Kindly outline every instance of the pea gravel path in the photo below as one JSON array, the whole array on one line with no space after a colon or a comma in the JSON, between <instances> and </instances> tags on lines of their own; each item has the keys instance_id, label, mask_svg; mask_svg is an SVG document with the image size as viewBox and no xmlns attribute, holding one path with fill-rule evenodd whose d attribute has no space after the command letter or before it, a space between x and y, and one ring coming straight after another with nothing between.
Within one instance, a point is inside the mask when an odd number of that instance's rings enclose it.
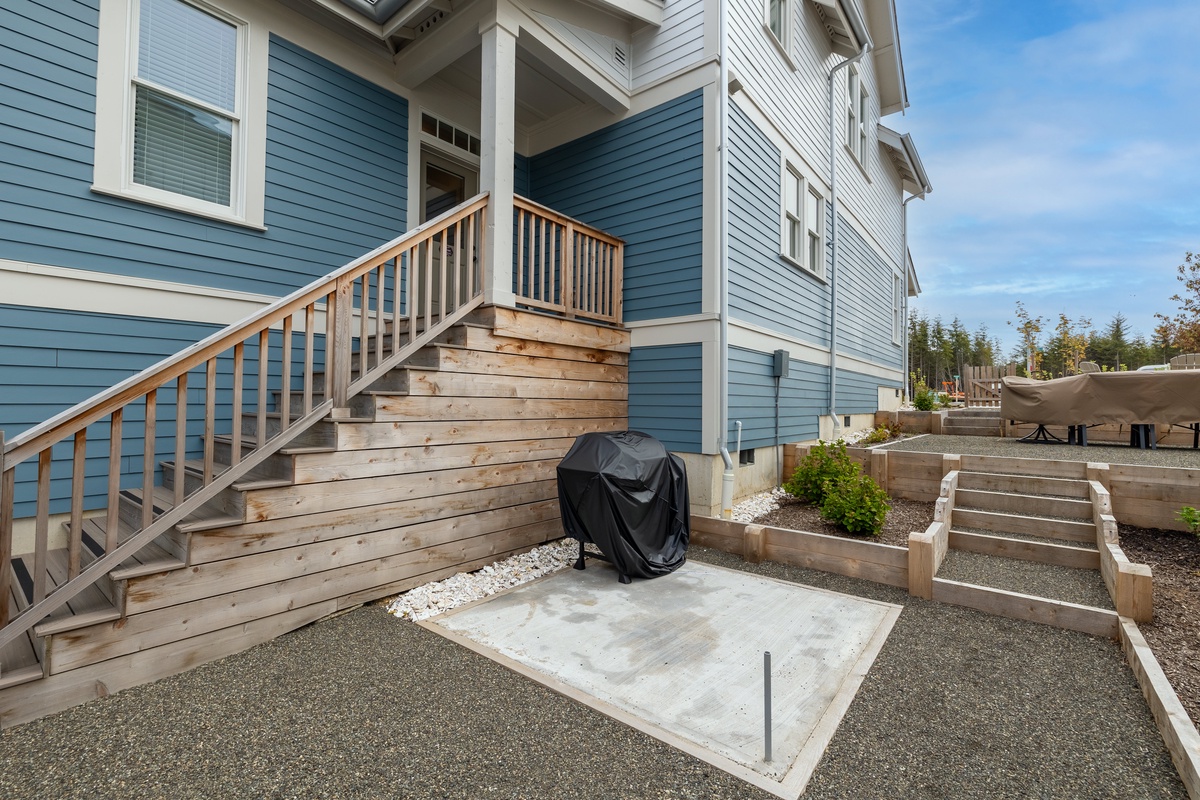
<instances>
[{"instance_id":1,"label":"pea gravel path","mask_svg":"<svg viewBox=\"0 0 1200 800\"><path fill-rule=\"evenodd\" d=\"M0 798L388 798L686 798L758 800L767 794L519 676L373 605L308 627L251 650L0 734ZM891 587L769 563L752 566L717 551L693 547L693 558L905 605L904 611L809 784L805 798L1186 798L1118 646L1111 641L914 599Z\"/></svg>"}]
</instances>

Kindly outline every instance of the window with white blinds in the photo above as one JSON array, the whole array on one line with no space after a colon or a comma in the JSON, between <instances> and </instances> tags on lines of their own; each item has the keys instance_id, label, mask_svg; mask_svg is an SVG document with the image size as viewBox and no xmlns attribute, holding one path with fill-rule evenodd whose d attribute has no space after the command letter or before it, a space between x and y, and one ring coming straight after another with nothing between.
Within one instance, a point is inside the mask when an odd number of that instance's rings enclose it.
<instances>
[{"instance_id":1,"label":"window with white blinds","mask_svg":"<svg viewBox=\"0 0 1200 800\"><path fill-rule=\"evenodd\" d=\"M132 147L132 183L226 207L233 207L240 108L238 89L240 28L236 25L182 0L141 0L136 5L138 37L135 71L131 77L133 94Z\"/></svg>"},{"instance_id":2,"label":"window with white blinds","mask_svg":"<svg viewBox=\"0 0 1200 800\"><path fill-rule=\"evenodd\" d=\"M782 166L782 213L781 254L791 262L819 276L823 273L824 247L823 201L817 190L802 176L797 168L785 160Z\"/></svg>"}]
</instances>

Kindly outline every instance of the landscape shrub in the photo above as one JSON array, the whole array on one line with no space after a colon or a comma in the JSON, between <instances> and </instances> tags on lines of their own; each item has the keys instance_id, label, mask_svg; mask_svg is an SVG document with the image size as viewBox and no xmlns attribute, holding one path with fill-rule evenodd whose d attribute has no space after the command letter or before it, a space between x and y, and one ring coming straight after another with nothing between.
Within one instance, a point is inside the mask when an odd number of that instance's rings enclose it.
<instances>
[{"instance_id":1,"label":"landscape shrub","mask_svg":"<svg viewBox=\"0 0 1200 800\"><path fill-rule=\"evenodd\" d=\"M918 381L914 389L913 400L913 404L916 409L922 411L931 411L939 405L939 399L936 393L931 390L923 381Z\"/></svg>"},{"instance_id":2,"label":"landscape shrub","mask_svg":"<svg viewBox=\"0 0 1200 800\"><path fill-rule=\"evenodd\" d=\"M861 440L861 443L870 445L882 443L901 436L902 432L902 427L899 423L893 422L889 422L879 426Z\"/></svg>"},{"instance_id":3,"label":"landscape shrub","mask_svg":"<svg viewBox=\"0 0 1200 800\"><path fill-rule=\"evenodd\" d=\"M1195 535L1200 536L1200 511L1193 507L1189 506L1183 506L1177 515L1177 519L1184 523L1190 532Z\"/></svg>"},{"instance_id":4,"label":"landscape shrub","mask_svg":"<svg viewBox=\"0 0 1200 800\"><path fill-rule=\"evenodd\" d=\"M796 468L791 477L782 487L790 495L814 504L820 504L825 495L827 483L844 476L851 477L858 474L860 468L849 459L844 441L840 440L832 443L821 442L810 448L809 452Z\"/></svg>"},{"instance_id":5,"label":"landscape shrub","mask_svg":"<svg viewBox=\"0 0 1200 800\"><path fill-rule=\"evenodd\" d=\"M823 517L852 533L877 536L883 528L890 507L887 494L873 479L864 474L841 475L827 483L825 494L820 506L820 512Z\"/></svg>"}]
</instances>

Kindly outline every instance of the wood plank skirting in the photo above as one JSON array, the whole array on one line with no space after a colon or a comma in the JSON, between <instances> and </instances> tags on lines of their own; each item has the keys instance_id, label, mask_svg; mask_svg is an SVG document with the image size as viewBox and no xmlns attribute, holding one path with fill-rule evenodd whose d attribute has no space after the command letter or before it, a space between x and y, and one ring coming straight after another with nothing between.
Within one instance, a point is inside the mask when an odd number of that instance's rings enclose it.
<instances>
[{"instance_id":1,"label":"wood plank skirting","mask_svg":"<svg viewBox=\"0 0 1200 800\"><path fill-rule=\"evenodd\" d=\"M112 583L120 618L82 626L55 620L53 634L22 640L26 651L34 641L46 649L35 677L0 663L0 726L6 727L229 655L335 612L465 570L471 570L562 536L554 468L577 434L627 428L627 332L610 327L550 318L530 312L482 308L379 380L350 404L350 415L323 420L320 434L287 448L219 500L220 514L192 516L171 530L175 559L157 569L152 563ZM126 514L140 515L140 493L130 493ZM231 448L226 440L211 450L218 459Z\"/></svg>"}]
</instances>

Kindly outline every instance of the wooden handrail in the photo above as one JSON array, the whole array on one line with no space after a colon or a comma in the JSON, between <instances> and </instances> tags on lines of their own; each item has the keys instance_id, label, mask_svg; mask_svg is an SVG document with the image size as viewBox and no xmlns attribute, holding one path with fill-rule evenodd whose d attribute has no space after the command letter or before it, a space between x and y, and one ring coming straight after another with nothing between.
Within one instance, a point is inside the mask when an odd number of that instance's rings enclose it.
<instances>
[{"instance_id":1,"label":"wooden handrail","mask_svg":"<svg viewBox=\"0 0 1200 800\"><path fill-rule=\"evenodd\" d=\"M482 304L484 271L481 259L489 195L482 193L232 325L6 442L0 434L0 630L0 648L15 639L162 533L171 528L329 414L346 407L351 397ZM31 605L15 615L9 608L16 467L37 457L34 587ZM104 556L83 568L79 563L84 497L83 479L88 427L108 419L108 508ZM55 588L49 587L45 561L49 538L51 448L72 438L68 581ZM140 451L142 506L140 524L121 542L116 534L123 459L122 439L130 435L126 409L138 403L145 422ZM183 487L186 425L190 372L204 370L202 419L204 436L202 486L189 492ZM217 434L218 359L231 357L233 379L221 390L231 393L230 465L217 470L213 440ZM157 431L173 428L176 489L168 508L160 510L160 498L153 497ZM324 338L325 379L320 391L315 388L318 305L325 304ZM159 390L175 390L174 425L158 427ZM272 379L281 387L277 432L268 432L267 397ZM294 321L303 318L303 362L300 375L294 375ZM299 380L300 410L293 414L292 378ZM271 331L282 328L282 347L271 347ZM253 431L243 434L243 417ZM435 299L430 290L435 283L440 287Z\"/></svg>"}]
</instances>

